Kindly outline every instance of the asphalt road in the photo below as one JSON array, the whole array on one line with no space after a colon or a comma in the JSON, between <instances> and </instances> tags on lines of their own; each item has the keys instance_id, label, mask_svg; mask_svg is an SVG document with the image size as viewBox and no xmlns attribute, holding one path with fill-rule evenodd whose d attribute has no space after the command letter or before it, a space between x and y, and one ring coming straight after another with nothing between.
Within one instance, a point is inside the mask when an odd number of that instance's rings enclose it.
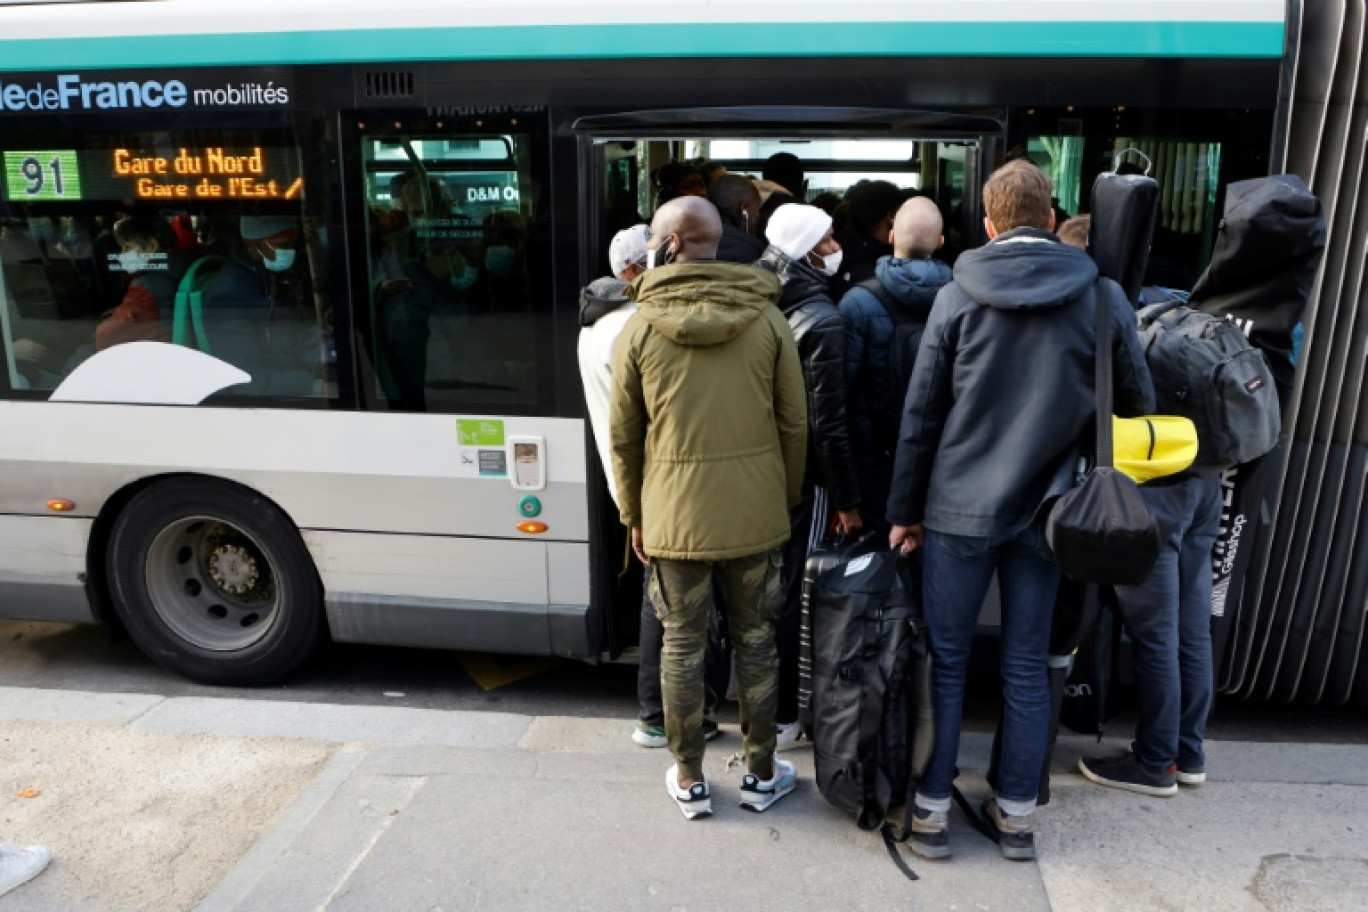
<instances>
[{"instance_id":1,"label":"asphalt road","mask_svg":"<svg viewBox=\"0 0 1368 912\"><path fill-rule=\"evenodd\" d=\"M0 621L0 686L44 688L111 693L139 693L166 696L209 696L362 706L385 705L444 710L492 710L540 716L621 717L625 722L635 718L635 665L620 664L588 665L572 661L343 644L331 644L282 682L258 688L208 687L192 683L153 664L130 641L112 642L104 628L20 621ZM1208 732L1212 739L1273 742L1368 743L1368 708L1262 704L1220 698ZM991 731L996 720L991 648L982 649L966 712L966 729ZM1125 709L1107 725L1107 735L1123 736L1133 725Z\"/></svg>"}]
</instances>

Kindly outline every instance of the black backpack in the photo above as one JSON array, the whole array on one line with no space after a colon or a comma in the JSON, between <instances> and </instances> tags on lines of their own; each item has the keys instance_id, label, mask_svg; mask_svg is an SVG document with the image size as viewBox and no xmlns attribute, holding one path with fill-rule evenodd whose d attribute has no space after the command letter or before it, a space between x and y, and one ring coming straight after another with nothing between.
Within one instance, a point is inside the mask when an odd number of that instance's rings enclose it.
<instances>
[{"instance_id":1,"label":"black backpack","mask_svg":"<svg viewBox=\"0 0 1368 912\"><path fill-rule=\"evenodd\" d=\"M817 787L829 802L855 814L857 825L864 830L904 829L916 786L929 758L932 739L930 678L931 661L920 609L920 583L917 558L905 559L883 547L877 534L869 534L848 545L818 548L809 559L803 597L812 618L812 707Z\"/></svg>"},{"instance_id":2,"label":"black backpack","mask_svg":"<svg viewBox=\"0 0 1368 912\"><path fill-rule=\"evenodd\" d=\"M1195 467L1222 469L1250 461L1270 451L1277 443L1281 428L1281 410L1273 376L1263 354L1251 345L1236 322L1189 308L1182 297L1178 296L1145 306L1138 314L1140 334L1156 393L1158 412L1191 418L1197 430L1199 448Z\"/></svg>"},{"instance_id":3,"label":"black backpack","mask_svg":"<svg viewBox=\"0 0 1368 912\"><path fill-rule=\"evenodd\" d=\"M876 403L877 416L875 430L877 444L890 453L895 450L907 391L926 324L917 320L896 304L887 289L877 276L861 283L857 286L872 294L879 302L895 325L889 346L889 378L883 401Z\"/></svg>"}]
</instances>

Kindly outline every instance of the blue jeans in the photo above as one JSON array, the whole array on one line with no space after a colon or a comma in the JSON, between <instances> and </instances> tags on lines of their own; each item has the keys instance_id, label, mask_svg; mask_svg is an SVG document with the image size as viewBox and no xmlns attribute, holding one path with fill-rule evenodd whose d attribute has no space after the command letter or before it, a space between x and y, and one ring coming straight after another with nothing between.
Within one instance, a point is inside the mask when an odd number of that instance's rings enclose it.
<instances>
[{"instance_id":1,"label":"blue jeans","mask_svg":"<svg viewBox=\"0 0 1368 912\"><path fill-rule=\"evenodd\" d=\"M1035 806L1049 733L1050 693L1047 660L1051 621L1060 576L1038 524L1012 536L988 538L951 535L927 530L924 545L924 610L933 657L934 743L928 767L918 788L917 804L932 810L948 809L957 759L968 663L977 622L991 578L997 573L1002 598L1001 667L1005 708L997 798L1005 814L1028 815Z\"/></svg>"},{"instance_id":2,"label":"blue jeans","mask_svg":"<svg viewBox=\"0 0 1368 912\"><path fill-rule=\"evenodd\" d=\"M1161 551L1151 575L1142 585L1115 588L1123 622L1132 642L1137 716L1134 751L1138 761L1149 770L1162 774L1175 762L1185 770L1204 769L1203 739L1214 691L1211 633L1212 581L1212 550L1219 526L1222 503L1219 479L1192 478L1164 486L1146 485L1139 489L1160 530Z\"/></svg>"}]
</instances>

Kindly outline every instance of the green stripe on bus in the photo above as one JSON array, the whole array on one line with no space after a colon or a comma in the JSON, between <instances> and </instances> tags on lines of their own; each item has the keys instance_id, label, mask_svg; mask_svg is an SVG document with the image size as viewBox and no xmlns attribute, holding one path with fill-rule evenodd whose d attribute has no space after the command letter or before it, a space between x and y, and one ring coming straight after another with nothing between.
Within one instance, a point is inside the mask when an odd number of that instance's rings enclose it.
<instances>
[{"instance_id":1,"label":"green stripe on bus","mask_svg":"<svg viewBox=\"0 0 1368 912\"><path fill-rule=\"evenodd\" d=\"M67 70L104 68L527 59L710 57L984 56L999 57L1281 58L1285 46L1282 22L982 22L777 24L644 24L353 30L159 36L0 40L0 60L5 70Z\"/></svg>"}]
</instances>

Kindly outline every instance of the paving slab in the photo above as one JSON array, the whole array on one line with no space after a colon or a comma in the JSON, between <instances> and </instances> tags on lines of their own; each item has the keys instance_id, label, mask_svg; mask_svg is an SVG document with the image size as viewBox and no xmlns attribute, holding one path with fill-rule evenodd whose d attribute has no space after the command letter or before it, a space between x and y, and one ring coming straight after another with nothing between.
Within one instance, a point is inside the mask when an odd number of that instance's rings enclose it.
<instances>
[{"instance_id":1,"label":"paving slab","mask_svg":"<svg viewBox=\"0 0 1368 912\"><path fill-rule=\"evenodd\" d=\"M121 726L130 723L165 701L164 697L157 695L129 693L101 693L14 687L0 687L0 719L49 722L57 721L81 724Z\"/></svg>"},{"instance_id":2,"label":"paving slab","mask_svg":"<svg viewBox=\"0 0 1368 912\"><path fill-rule=\"evenodd\" d=\"M309 784L334 750L328 744L298 740L282 741L138 732L122 728L7 720L0 724L0 832L7 841L47 843L55 857L48 872L0 900L4 912L113 912L188 909L223 877Z\"/></svg>"},{"instance_id":3,"label":"paving slab","mask_svg":"<svg viewBox=\"0 0 1368 912\"><path fill-rule=\"evenodd\" d=\"M532 717L495 712L429 710L400 707L345 706L295 702L181 697L166 700L136 720L132 726L140 730L174 732L205 732L248 737L290 737L339 742L430 744L489 749L514 748L527 730Z\"/></svg>"},{"instance_id":4,"label":"paving slab","mask_svg":"<svg viewBox=\"0 0 1368 912\"><path fill-rule=\"evenodd\" d=\"M1058 912L1137 909L1218 912L1317 910L1340 912L1364 909L1368 896L1368 787L1354 786L1214 782L1164 800L1096 786L1080 779L1056 779L1054 803L1041 820L1039 863L1052 906Z\"/></svg>"}]
</instances>

